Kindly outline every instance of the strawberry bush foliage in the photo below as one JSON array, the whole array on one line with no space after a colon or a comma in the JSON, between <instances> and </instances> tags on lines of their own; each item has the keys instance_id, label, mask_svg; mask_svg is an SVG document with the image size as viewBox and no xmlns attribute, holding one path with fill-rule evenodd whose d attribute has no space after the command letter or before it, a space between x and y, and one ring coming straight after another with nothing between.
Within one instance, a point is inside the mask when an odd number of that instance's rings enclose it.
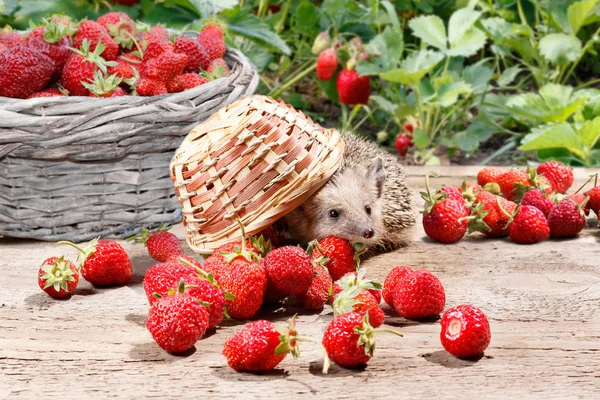
<instances>
[{"instance_id":1,"label":"strawberry bush foliage","mask_svg":"<svg viewBox=\"0 0 600 400\"><path fill-rule=\"evenodd\" d=\"M0 25L8 24L18 29L27 29L30 20L37 21L50 14L63 12L77 19L94 19L111 8L150 24L162 23L176 29L199 29L206 19L217 18L226 28L224 33L227 45L243 50L261 73L259 92L288 101L322 123L352 130L387 147L409 162L427 164L439 163L441 157L464 157L477 153L483 143L492 151L483 164L501 155L516 161L535 157L541 161L555 159L572 165L595 166L600 164L600 93L598 89L600 66L595 60L600 37L600 0L322 0L76 0L76 7L69 1L0 0Z\"/></svg>"}]
</instances>

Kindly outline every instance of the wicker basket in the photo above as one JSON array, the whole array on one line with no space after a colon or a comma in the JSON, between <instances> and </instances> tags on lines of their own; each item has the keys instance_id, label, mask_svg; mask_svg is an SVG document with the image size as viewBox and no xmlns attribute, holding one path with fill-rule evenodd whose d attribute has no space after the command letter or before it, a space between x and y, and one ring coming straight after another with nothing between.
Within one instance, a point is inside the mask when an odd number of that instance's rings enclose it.
<instances>
[{"instance_id":1,"label":"wicker basket","mask_svg":"<svg viewBox=\"0 0 600 400\"><path fill-rule=\"evenodd\" d=\"M47 240L83 241L95 237L123 237L133 234L142 226L181 222L181 210L174 193L168 167L174 151L192 128L224 106L253 93L258 83L258 74L247 58L235 50L228 50L225 58L231 68L231 75L180 93L153 97L119 97L102 99L83 97L55 97L24 100L0 97L0 235Z\"/></svg>"},{"instance_id":2,"label":"wicker basket","mask_svg":"<svg viewBox=\"0 0 600 400\"><path fill-rule=\"evenodd\" d=\"M302 113L282 103L265 96L250 96L222 109L212 117L190 132L176 153L171 164L171 174L182 209L187 241L191 248L200 254L208 254L225 243L241 238L238 219L244 224L248 235L258 232L295 208L310 196L328 180L341 163L344 145L338 132L331 129L324 129Z\"/></svg>"}]
</instances>

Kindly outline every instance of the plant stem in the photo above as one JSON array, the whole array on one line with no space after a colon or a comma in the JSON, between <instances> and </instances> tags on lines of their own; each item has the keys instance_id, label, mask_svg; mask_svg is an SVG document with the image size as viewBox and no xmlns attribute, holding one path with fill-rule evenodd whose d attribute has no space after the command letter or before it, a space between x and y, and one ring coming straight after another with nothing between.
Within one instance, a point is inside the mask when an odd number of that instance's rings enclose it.
<instances>
[{"instance_id":1,"label":"plant stem","mask_svg":"<svg viewBox=\"0 0 600 400\"><path fill-rule=\"evenodd\" d=\"M310 66L310 67L299 73L293 78L285 83L280 87L273 92L269 93L271 97L275 98L282 94L286 90L305 77L309 74L316 69L316 63Z\"/></svg>"},{"instance_id":2,"label":"plant stem","mask_svg":"<svg viewBox=\"0 0 600 400\"><path fill-rule=\"evenodd\" d=\"M278 22L278 24L276 30L276 34L279 35L284 27L288 16L291 4L291 0L288 0L285 5L283 10L283 14L281 18Z\"/></svg>"},{"instance_id":3,"label":"plant stem","mask_svg":"<svg viewBox=\"0 0 600 400\"><path fill-rule=\"evenodd\" d=\"M572 65L564 79L560 82L565 83L566 83L583 57L587 52L589 47L593 45L594 41L594 37L595 37L600 34L600 28L599 28L586 43L577 59Z\"/></svg>"}]
</instances>

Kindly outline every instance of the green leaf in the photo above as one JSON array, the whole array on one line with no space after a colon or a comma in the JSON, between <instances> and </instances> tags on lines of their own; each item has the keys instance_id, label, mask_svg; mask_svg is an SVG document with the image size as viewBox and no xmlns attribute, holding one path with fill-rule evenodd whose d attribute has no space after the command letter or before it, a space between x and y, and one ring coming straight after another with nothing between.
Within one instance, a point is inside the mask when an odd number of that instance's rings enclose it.
<instances>
[{"instance_id":1,"label":"green leaf","mask_svg":"<svg viewBox=\"0 0 600 400\"><path fill-rule=\"evenodd\" d=\"M402 32L394 31L389 25L382 33L369 42L367 49L370 55L378 52L379 56L375 57L372 63L361 61L357 67L357 72L361 75L372 75L398 68L399 63L402 57L403 47Z\"/></svg>"},{"instance_id":2,"label":"green leaf","mask_svg":"<svg viewBox=\"0 0 600 400\"><path fill-rule=\"evenodd\" d=\"M581 158L584 158L583 148L583 144L577 133L569 123L561 123L559 124L547 125L537 128L532 129L531 133L524 137L519 148L520 150L525 151L559 148L564 148L575 154Z\"/></svg>"},{"instance_id":3,"label":"green leaf","mask_svg":"<svg viewBox=\"0 0 600 400\"><path fill-rule=\"evenodd\" d=\"M441 53L428 50L421 50L421 51L413 53L402 62L401 68L380 74L381 78L388 81L400 83L408 85L414 85L418 84L420 80L440 62L444 57Z\"/></svg>"},{"instance_id":4,"label":"green leaf","mask_svg":"<svg viewBox=\"0 0 600 400\"><path fill-rule=\"evenodd\" d=\"M422 149L426 148L429 144L430 140L428 135L423 129L416 127L415 128L413 134L413 140L416 147Z\"/></svg>"},{"instance_id":5,"label":"green leaf","mask_svg":"<svg viewBox=\"0 0 600 400\"><path fill-rule=\"evenodd\" d=\"M445 27L442 19L434 15L430 15L428 16L422 16L409 20L409 26L413 32L414 35L432 46L442 50L447 50L447 39Z\"/></svg>"},{"instance_id":6,"label":"green leaf","mask_svg":"<svg viewBox=\"0 0 600 400\"><path fill-rule=\"evenodd\" d=\"M543 57L549 62L555 65L563 65L570 62L574 62L580 56L582 49L582 45L580 40L575 36L562 33L553 33L542 38L539 43L539 50Z\"/></svg>"},{"instance_id":7,"label":"green leaf","mask_svg":"<svg viewBox=\"0 0 600 400\"><path fill-rule=\"evenodd\" d=\"M192 5L196 8L202 17L207 18L211 15L216 14L216 13L225 9L231 8L237 5L239 1L233 0L189 0Z\"/></svg>"},{"instance_id":8,"label":"green leaf","mask_svg":"<svg viewBox=\"0 0 600 400\"><path fill-rule=\"evenodd\" d=\"M390 114L394 114L396 109L396 104L395 104L388 100L384 97L379 95L371 95L370 99L371 99L376 103L379 108Z\"/></svg>"},{"instance_id":9,"label":"green leaf","mask_svg":"<svg viewBox=\"0 0 600 400\"><path fill-rule=\"evenodd\" d=\"M502 74L496 81L499 86L502 87L506 86L510 84L514 81L516 77L523 69L517 66L513 66L506 69Z\"/></svg>"},{"instance_id":10,"label":"green leaf","mask_svg":"<svg viewBox=\"0 0 600 400\"><path fill-rule=\"evenodd\" d=\"M389 15L390 21L394 30L398 32L402 31L402 28L400 24L399 19L393 4L392 4L388 1L386 0L381 2L381 5L385 8Z\"/></svg>"},{"instance_id":11,"label":"green leaf","mask_svg":"<svg viewBox=\"0 0 600 400\"><path fill-rule=\"evenodd\" d=\"M567 15L572 34L576 35L581 28L581 27L585 25L588 18L597 5L599 0L585 0L574 3L570 6L567 11Z\"/></svg>"},{"instance_id":12,"label":"green leaf","mask_svg":"<svg viewBox=\"0 0 600 400\"><path fill-rule=\"evenodd\" d=\"M478 149L480 142L479 138L474 134L467 131L463 131L455 135L454 138L456 142L457 147L461 150L470 153L474 152Z\"/></svg>"},{"instance_id":13,"label":"green leaf","mask_svg":"<svg viewBox=\"0 0 600 400\"><path fill-rule=\"evenodd\" d=\"M462 8L453 13L449 20L448 31L448 38L451 48L456 47L458 43L462 41L463 38L472 27L482 13L466 8Z\"/></svg>"},{"instance_id":14,"label":"green leaf","mask_svg":"<svg viewBox=\"0 0 600 400\"><path fill-rule=\"evenodd\" d=\"M294 20L293 28L296 33L313 37L318 34L318 29L315 23L318 19L318 14L317 7L311 2L307 0L303 0L298 6L293 16L293 22Z\"/></svg>"},{"instance_id":15,"label":"green leaf","mask_svg":"<svg viewBox=\"0 0 600 400\"><path fill-rule=\"evenodd\" d=\"M450 50L445 53L450 56L459 56L468 57L473 55L479 50L484 47L486 40L485 34L481 31L475 28L472 28L466 32L463 36L452 45Z\"/></svg>"},{"instance_id":16,"label":"green leaf","mask_svg":"<svg viewBox=\"0 0 600 400\"><path fill-rule=\"evenodd\" d=\"M442 85L438 91L436 98L431 103L440 105L443 107L448 107L456 103L460 95L470 93L471 91L471 85L463 81L460 81Z\"/></svg>"},{"instance_id":17,"label":"green leaf","mask_svg":"<svg viewBox=\"0 0 600 400\"><path fill-rule=\"evenodd\" d=\"M274 48L287 55L291 55L291 50L283 40L272 30L270 26L253 14L246 13L238 6L234 8L225 10L219 16L227 21L229 30L234 32L241 36L248 38L264 45L265 46Z\"/></svg>"},{"instance_id":18,"label":"green leaf","mask_svg":"<svg viewBox=\"0 0 600 400\"><path fill-rule=\"evenodd\" d=\"M493 70L487 66L483 62L479 62L468 67L463 70L463 80L470 84L472 89L473 93L478 94L485 92L487 85L491 79L493 75Z\"/></svg>"},{"instance_id":19,"label":"green leaf","mask_svg":"<svg viewBox=\"0 0 600 400\"><path fill-rule=\"evenodd\" d=\"M579 128L577 132L581 140L584 144L590 148L594 147L600 138L600 116L592 120L584 122Z\"/></svg>"}]
</instances>

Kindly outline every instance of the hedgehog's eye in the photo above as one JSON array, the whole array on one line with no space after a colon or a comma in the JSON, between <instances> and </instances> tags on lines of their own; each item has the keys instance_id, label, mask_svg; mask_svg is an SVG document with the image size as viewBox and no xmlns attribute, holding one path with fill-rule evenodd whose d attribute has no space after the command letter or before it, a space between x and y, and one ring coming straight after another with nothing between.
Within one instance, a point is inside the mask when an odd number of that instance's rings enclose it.
<instances>
[{"instance_id":1,"label":"hedgehog's eye","mask_svg":"<svg viewBox=\"0 0 600 400\"><path fill-rule=\"evenodd\" d=\"M338 218L339 216L339 212L337 210L333 209L329 211L329 216L332 218Z\"/></svg>"},{"instance_id":2,"label":"hedgehog's eye","mask_svg":"<svg viewBox=\"0 0 600 400\"><path fill-rule=\"evenodd\" d=\"M366 207L365 205L365 210L368 215L371 215L371 208L368 204Z\"/></svg>"}]
</instances>

